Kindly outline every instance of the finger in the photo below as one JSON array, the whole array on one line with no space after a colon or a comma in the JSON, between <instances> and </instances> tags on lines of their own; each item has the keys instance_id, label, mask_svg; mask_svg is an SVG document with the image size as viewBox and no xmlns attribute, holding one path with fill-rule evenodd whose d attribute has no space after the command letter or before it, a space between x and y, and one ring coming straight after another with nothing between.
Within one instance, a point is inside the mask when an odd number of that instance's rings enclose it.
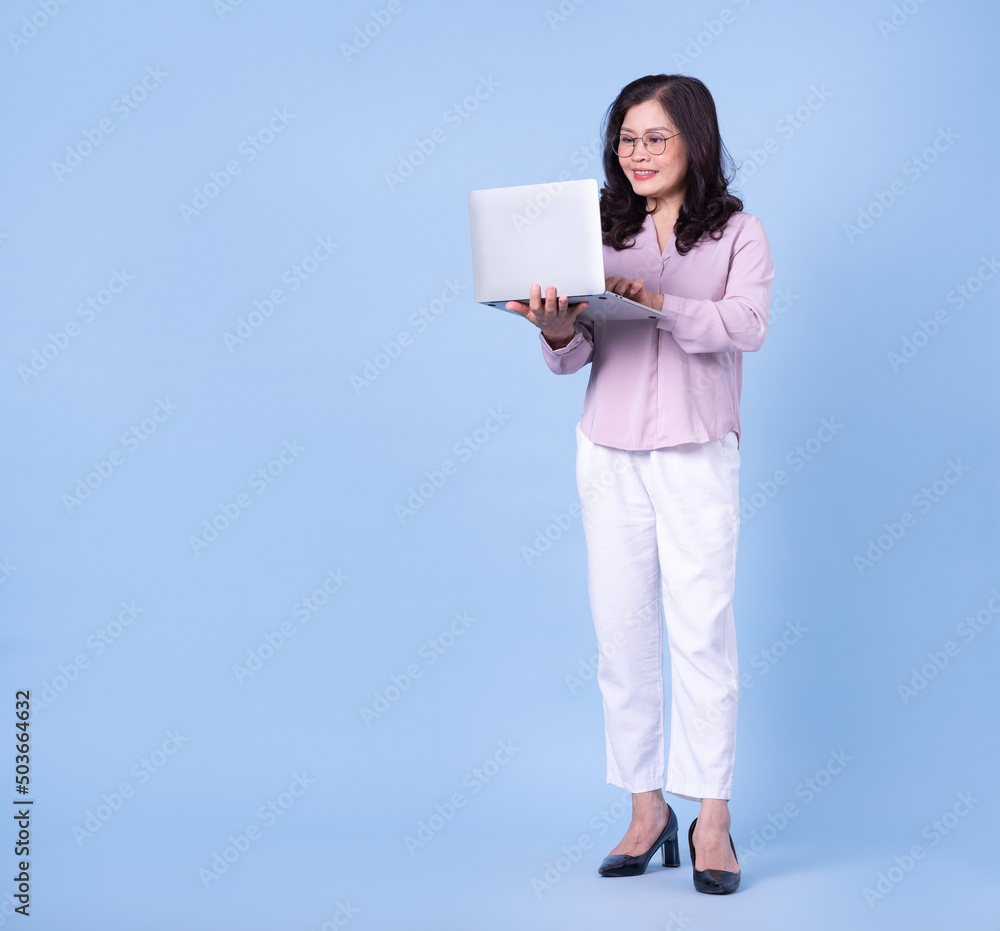
<instances>
[{"instance_id":1,"label":"finger","mask_svg":"<svg viewBox=\"0 0 1000 931\"><path fill-rule=\"evenodd\" d=\"M549 286L546 290L545 310L549 313L553 314L557 312L559 305L556 287Z\"/></svg>"},{"instance_id":2,"label":"finger","mask_svg":"<svg viewBox=\"0 0 1000 931\"><path fill-rule=\"evenodd\" d=\"M531 310L537 314L541 311L542 306L541 297L541 289L539 284L533 283L530 289L529 305Z\"/></svg>"},{"instance_id":3,"label":"finger","mask_svg":"<svg viewBox=\"0 0 1000 931\"><path fill-rule=\"evenodd\" d=\"M629 289L629 294L640 294L644 289L644 283L642 278L637 278L631 285Z\"/></svg>"}]
</instances>

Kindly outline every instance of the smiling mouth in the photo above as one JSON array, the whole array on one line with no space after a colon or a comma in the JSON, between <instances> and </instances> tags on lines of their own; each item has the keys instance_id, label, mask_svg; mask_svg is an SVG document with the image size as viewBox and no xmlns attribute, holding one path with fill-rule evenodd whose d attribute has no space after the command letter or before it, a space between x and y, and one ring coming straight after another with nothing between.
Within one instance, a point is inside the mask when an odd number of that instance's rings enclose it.
<instances>
[{"instance_id":1,"label":"smiling mouth","mask_svg":"<svg viewBox=\"0 0 1000 931\"><path fill-rule=\"evenodd\" d=\"M643 170L633 169L633 174L638 177L643 176L651 176L657 172L650 170Z\"/></svg>"}]
</instances>

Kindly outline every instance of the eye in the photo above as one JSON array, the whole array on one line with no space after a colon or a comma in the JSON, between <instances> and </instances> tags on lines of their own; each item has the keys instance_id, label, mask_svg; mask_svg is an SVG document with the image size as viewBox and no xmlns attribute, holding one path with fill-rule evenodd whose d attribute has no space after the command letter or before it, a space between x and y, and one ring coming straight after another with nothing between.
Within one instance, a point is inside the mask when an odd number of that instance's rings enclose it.
<instances>
[{"instance_id":1,"label":"eye","mask_svg":"<svg viewBox=\"0 0 1000 931\"><path fill-rule=\"evenodd\" d=\"M650 144L654 145L658 145L666 140L664 136L657 134L650 134L648 138Z\"/></svg>"}]
</instances>

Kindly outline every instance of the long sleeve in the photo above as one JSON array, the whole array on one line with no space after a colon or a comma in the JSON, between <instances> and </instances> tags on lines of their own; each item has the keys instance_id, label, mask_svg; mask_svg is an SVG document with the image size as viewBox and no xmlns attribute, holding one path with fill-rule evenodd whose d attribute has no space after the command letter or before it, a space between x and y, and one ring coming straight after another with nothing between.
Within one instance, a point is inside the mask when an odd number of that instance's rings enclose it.
<instances>
[{"instance_id":1,"label":"long sleeve","mask_svg":"<svg viewBox=\"0 0 1000 931\"><path fill-rule=\"evenodd\" d=\"M571 374L591 363L579 428L594 443L619 449L645 450L718 440L735 431L738 444L742 431L739 408L742 384L743 352L761 349L767 329L774 267L763 225L757 217L740 211L731 216L719 240L705 239L683 256L677 251L675 236L661 244L651 214L647 214L632 246L619 250L607 244L603 248L605 276L645 280L650 293L664 294L663 319L599 323L577 320L572 340L561 349L553 350L540 334L545 362L555 374Z\"/></svg>"},{"instance_id":2,"label":"long sleeve","mask_svg":"<svg viewBox=\"0 0 1000 931\"><path fill-rule=\"evenodd\" d=\"M759 218L753 217L740 231L734 242L724 296L718 301L685 298L665 293L662 311L667 317L657 321L657 327L671 332L681 349L688 353L739 351L756 351L762 346L768 325L771 288L774 272L770 247Z\"/></svg>"},{"instance_id":3,"label":"long sleeve","mask_svg":"<svg viewBox=\"0 0 1000 931\"><path fill-rule=\"evenodd\" d=\"M594 347L593 336L593 324L587 321L575 320L575 334L567 345L557 350L551 349L543 333L539 330L539 336L543 351L543 356L550 370L556 374L572 374L578 371L592 359Z\"/></svg>"}]
</instances>

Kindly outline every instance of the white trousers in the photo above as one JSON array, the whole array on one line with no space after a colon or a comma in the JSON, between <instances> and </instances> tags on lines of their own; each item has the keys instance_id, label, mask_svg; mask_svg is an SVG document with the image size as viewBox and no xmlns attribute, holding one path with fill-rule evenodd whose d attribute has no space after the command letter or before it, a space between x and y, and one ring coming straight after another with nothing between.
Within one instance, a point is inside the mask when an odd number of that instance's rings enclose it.
<instances>
[{"instance_id":1,"label":"white trousers","mask_svg":"<svg viewBox=\"0 0 1000 931\"><path fill-rule=\"evenodd\" d=\"M642 451L621 450L592 443L577 425L577 478L587 550L590 603L599 647L598 682L603 696L608 782L635 793L658 789L689 799L730 799L735 746L739 675L732 604L739 525L738 469L741 460L734 431L722 439ZM662 633L666 626L671 682L670 756L664 781L664 694Z\"/></svg>"}]
</instances>

